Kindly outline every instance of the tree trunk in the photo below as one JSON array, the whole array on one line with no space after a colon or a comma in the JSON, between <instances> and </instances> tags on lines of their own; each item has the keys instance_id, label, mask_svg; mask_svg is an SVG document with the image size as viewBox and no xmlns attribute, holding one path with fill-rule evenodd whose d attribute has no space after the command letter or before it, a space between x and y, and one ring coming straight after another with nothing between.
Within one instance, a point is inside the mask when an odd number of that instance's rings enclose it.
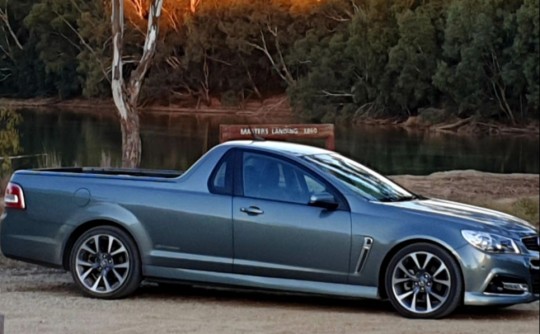
<instances>
[{"instance_id":1,"label":"tree trunk","mask_svg":"<svg viewBox=\"0 0 540 334\"><path fill-rule=\"evenodd\" d=\"M120 119L121 130L122 134L122 166L126 168L137 168L141 162L142 146L140 135L140 129L139 116L136 108L127 105L127 117Z\"/></svg>"}]
</instances>

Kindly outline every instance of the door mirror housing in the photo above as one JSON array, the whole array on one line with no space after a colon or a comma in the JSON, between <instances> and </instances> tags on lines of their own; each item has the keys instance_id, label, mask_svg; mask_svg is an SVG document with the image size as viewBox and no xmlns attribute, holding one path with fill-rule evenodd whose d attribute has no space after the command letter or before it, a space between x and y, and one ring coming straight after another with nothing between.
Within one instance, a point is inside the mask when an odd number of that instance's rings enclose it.
<instances>
[{"instance_id":1,"label":"door mirror housing","mask_svg":"<svg viewBox=\"0 0 540 334\"><path fill-rule=\"evenodd\" d=\"M334 210L338 208L339 204L336 200L334 196L332 194L325 192L321 193L313 194L310 198L310 200L308 204L311 206L324 208L328 210Z\"/></svg>"}]
</instances>

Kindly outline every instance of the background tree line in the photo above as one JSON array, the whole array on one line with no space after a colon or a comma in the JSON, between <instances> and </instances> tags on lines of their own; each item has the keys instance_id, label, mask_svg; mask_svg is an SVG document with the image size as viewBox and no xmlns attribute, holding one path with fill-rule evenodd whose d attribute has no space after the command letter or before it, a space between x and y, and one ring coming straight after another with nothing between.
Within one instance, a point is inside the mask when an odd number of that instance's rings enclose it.
<instances>
[{"instance_id":1,"label":"background tree line","mask_svg":"<svg viewBox=\"0 0 540 334\"><path fill-rule=\"evenodd\" d=\"M465 117L475 115L516 123L539 118L540 90L539 57L539 0L204 0L200 0L195 11L190 10L191 0L166 0L160 24L161 31L156 55L142 92L142 102L149 104L172 104L193 107L215 104L218 99L222 105L239 106L248 101L286 93L295 112L313 121L325 121L347 117L408 116L428 107L442 108L449 114ZM21 98L38 97L57 97L61 99L76 97L106 98L110 96L111 54L110 1L62 0L0 0L0 96ZM142 52L148 5L147 0L125 0L127 24L124 40L124 63L133 67Z\"/></svg>"}]
</instances>

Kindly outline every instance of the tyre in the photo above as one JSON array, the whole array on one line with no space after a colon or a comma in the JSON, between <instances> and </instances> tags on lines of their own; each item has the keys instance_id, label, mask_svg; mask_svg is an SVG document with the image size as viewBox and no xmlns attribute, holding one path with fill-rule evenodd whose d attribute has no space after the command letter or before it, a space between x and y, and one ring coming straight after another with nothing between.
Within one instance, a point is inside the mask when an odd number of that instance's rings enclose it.
<instances>
[{"instance_id":1,"label":"tyre","mask_svg":"<svg viewBox=\"0 0 540 334\"><path fill-rule=\"evenodd\" d=\"M85 295L98 298L109 299L115 299L124 297L132 293L139 287L141 280L141 268L140 259L136 245L127 233L115 227L107 226L100 226L88 230L79 237L72 248L70 256L70 270L75 282Z\"/></svg>"},{"instance_id":2,"label":"tyre","mask_svg":"<svg viewBox=\"0 0 540 334\"><path fill-rule=\"evenodd\" d=\"M411 318L441 318L451 313L462 303L463 287L461 271L453 257L440 247L432 244L424 243L417 243L405 247L393 256L388 266L385 277L385 287L389 299L394 308L403 316Z\"/></svg>"}]
</instances>

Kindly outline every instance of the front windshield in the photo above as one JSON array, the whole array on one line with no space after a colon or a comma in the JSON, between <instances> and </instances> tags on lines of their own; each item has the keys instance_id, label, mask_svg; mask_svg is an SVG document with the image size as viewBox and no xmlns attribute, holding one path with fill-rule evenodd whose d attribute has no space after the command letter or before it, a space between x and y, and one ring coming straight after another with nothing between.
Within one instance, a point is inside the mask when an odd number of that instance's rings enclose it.
<instances>
[{"instance_id":1,"label":"front windshield","mask_svg":"<svg viewBox=\"0 0 540 334\"><path fill-rule=\"evenodd\" d=\"M390 202L391 201L400 201L416 199L418 197L411 193L377 173L352 160L336 154L319 154L304 156L304 159L313 164L324 172L332 175L340 182L356 193L369 200Z\"/></svg>"}]
</instances>

